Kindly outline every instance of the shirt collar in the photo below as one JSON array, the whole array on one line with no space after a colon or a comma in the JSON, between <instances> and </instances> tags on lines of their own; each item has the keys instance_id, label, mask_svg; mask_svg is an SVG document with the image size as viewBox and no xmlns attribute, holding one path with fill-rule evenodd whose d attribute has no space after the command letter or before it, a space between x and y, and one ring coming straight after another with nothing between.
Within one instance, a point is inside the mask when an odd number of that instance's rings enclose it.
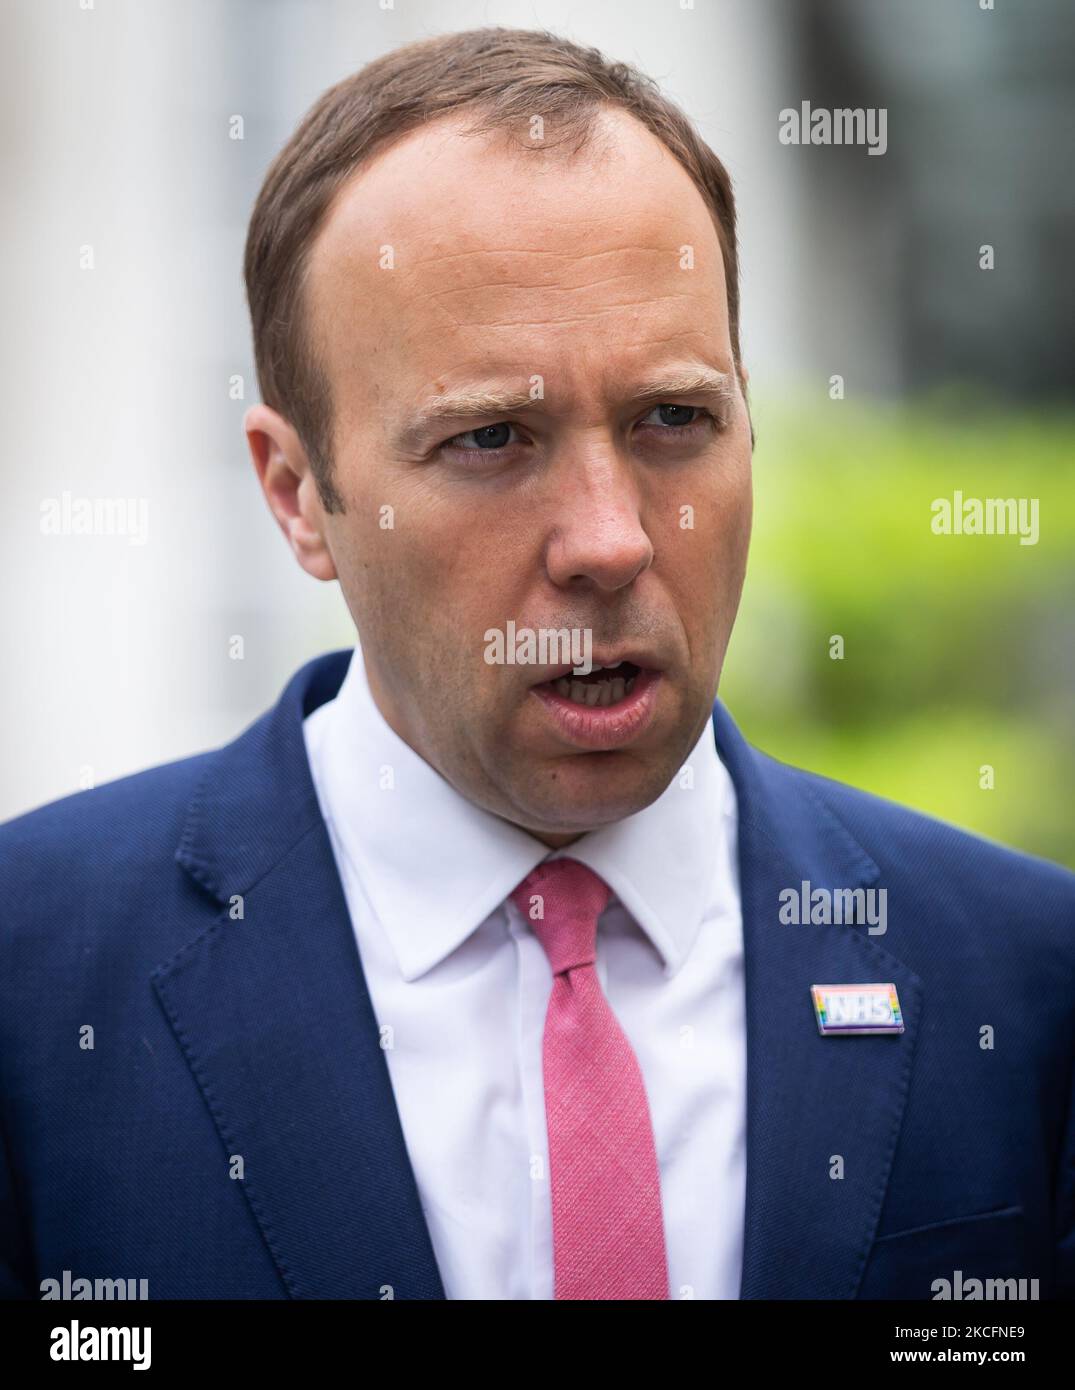
<instances>
[{"instance_id":1,"label":"shirt collar","mask_svg":"<svg viewBox=\"0 0 1075 1390\"><path fill-rule=\"evenodd\" d=\"M717 754L712 726L708 721L685 766L657 800L636 814L591 832L556 853L535 838L468 801L391 729L371 695L360 650L357 646L336 698L316 710L303 722L306 744L321 809L391 944L403 978L414 981L447 957L497 908L528 873L546 858L572 857L586 864L602 877L660 954L667 975L677 971L693 945L720 874L728 872L727 836L735 821L735 795L731 780Z\"/></svg>"}]
</instances>

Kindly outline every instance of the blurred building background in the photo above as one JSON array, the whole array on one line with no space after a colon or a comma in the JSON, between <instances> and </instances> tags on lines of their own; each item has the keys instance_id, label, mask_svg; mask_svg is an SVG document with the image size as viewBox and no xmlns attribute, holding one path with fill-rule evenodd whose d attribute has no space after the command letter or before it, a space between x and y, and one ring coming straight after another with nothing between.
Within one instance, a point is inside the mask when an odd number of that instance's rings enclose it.
<instances>
[{"instance_id":1,"label":"blurred building background","mask_svg":"<svg viewBox=\"0 0 1075 1390\"><path fill-rule=\"evenodd\" d=\"M1054 0L814 0L605 0L601 3L333 0L5 0L0 13L0 156L4 160L3 365L8 449L3 461L6 679L0 689L4 736L0 816L229 739L268 705L303 659L353 640L338 588L315 583L295 566L259 494L240 423L256 389L240 265L248 215L268 162L326 86L384 51L428 34L486 24L549 28L643 67L683 106L731 170L739 200L743 271L743 340L758 434L755 549L722 693L747 735L766 750L1074 866L1075 515L1070 145L1075 8ZM1040 542L1024 547L1012 536L933 536L929 503L958 489L966 495L1039 498ZM780 144L778 113L801 105L887 109L887 150ZM43 534L42 517L66 498L144 502L145 531L135 535ZM980 268L980 247L993 247L993 269Z\"/></svg>"}]
</instances>

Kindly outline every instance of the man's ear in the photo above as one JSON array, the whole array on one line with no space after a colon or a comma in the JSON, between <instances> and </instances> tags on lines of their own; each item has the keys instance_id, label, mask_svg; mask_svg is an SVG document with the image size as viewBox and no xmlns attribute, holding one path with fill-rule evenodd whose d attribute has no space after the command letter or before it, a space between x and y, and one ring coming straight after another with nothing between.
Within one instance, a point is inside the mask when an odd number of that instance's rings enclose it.
<instances>
[{"instance_id":1,"label":"man's ear","mask_svg":"<svg viewBox=\"0 0 1075 1390\"><path fill-rule=\"evenodd\" d=\"M325 537L324 514L307 454L297 434L284 417L268 406L258 403L248 409L244 418L244 429L255 469L266 500L298 562L307 573L320 580L331 580L338 577Z\"/></svg>"}]
</instances>

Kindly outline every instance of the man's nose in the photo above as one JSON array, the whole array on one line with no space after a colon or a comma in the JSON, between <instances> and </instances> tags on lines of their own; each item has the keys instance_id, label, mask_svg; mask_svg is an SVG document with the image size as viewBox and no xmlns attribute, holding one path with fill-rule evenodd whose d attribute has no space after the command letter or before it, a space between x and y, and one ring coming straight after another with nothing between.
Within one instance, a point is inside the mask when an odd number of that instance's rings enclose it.
<instances>
[{"instance_id":1,"label":"man's nose","mask_svg":"<svg viewBox=\"0 0 1075 1390\"><path fill-rule=\"evenodd\" d=\"M653 547L642 522L640 492L629 461L617 458L612 450L600 456L567 461L557 485L559 490L553 530L547 550L546 565L550 579L559 587L583 587L588 584L610 592L628 585L653 562Z\"/></svg>"}]
</instances>

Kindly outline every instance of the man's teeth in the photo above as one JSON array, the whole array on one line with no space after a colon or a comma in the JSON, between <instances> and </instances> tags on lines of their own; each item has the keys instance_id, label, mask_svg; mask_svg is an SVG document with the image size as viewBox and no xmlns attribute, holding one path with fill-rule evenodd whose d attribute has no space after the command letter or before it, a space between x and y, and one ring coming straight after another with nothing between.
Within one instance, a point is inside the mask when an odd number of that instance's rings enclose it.
<instances>
[{"instance_id":1,"label":"man's teeth","mask_svg":"<svg viewBox=\"0 0 1075 1390\"><path fill-rule=\"evenodd\" d=\"M625 679L621 677L606 679L588 683L563 677L554 682L554 688L560 696L575 703L591 707L604 707L622 700L634 688L635 676Z\"/></svg>"}]
</instances>

